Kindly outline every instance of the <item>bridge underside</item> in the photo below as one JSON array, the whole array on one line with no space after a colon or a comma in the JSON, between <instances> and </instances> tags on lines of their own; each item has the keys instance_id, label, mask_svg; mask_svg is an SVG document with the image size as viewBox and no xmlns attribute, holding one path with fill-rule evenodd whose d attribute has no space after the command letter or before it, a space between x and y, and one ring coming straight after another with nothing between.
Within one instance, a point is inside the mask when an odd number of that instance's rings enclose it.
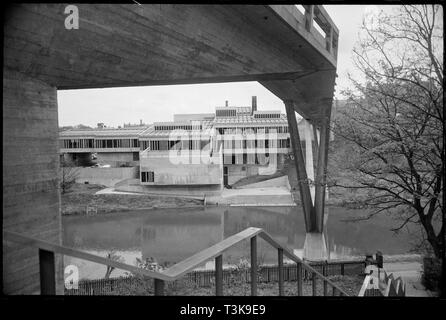
<instances>
[{"instance_id":1,"label":"bridge underside","mask_svg":"<svg viewBox=\"0 0 446 320\"><path fill-rule=\"evenodd\" d=\"M328 143L324 133L328 122L336 73L336 56L337 30L321 6L309 6L305 17L293 6L179 5L79 5L79 30L67 30L64 26L66 4L26 4L12 6L5 12L3 94L3 191L3 228L61 244L61 229L59 179L57 89L73 89L241 81L258 81L285 102L291 126L298 133L294 123L296 111L318 127L321 133L321 146ZM8 244L4 246L3 275L5 293L39 293L37 254L31 249ZM320 219L314 214L322 210L309 206L306 195L308 183L304 178L301 189L306 217L308 232L320 232ZM326 38L316 35L311 25L318 20L326 29ZM320 167L316 178L323 182L325 151L321 149ZM300 150L300 140L292 133L293 147L297 156ZM59 281L62 277L62 263L59 259L56 273ZM62 293L63 289L60 285L57 293ZM302 162L298 168L302 174Z\"/></svg>"}]
</instances>

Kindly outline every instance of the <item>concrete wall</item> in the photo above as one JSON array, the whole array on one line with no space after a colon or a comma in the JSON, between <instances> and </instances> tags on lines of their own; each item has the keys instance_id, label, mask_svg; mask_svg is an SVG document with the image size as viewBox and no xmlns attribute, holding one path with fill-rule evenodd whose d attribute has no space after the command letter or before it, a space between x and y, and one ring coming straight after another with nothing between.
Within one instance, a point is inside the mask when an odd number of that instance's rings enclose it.
<instances>
[{"instance_id":1,"label":"concrete wall","mask_svg":"<svg viewBox=\"0 0 446 320\"><path fill-rule=\"evenodd\" d=\"M283 154L274 155L270 153L270 161L268 165L224 165L228 167L228 184L230 185L235 183L241 179L249 176L256 175L270 175L275 173L280 166L283 166L283 161L284 159Z\"/></svg>"},{"instance_id":2,"label":"concrete wall","mask_svg":"<svg viewBox=\"0 0 446 320\"><path fill-rule=\"evenodd\" d=\"M113 187L117 183L121 181L126 179L139 178L139 167L133 167L111 168L86 168L78 167L74 169L77 171L76 183L85 183L86 181L91 184L99 184L104 185L108 187Z\"/></svg>"},{"instance_id":3,"label":"concrete wall","mask_svg":"<svg viewBox=\"0 0 446 320\"><path fill-rule=\"evenodd\" d=\"M151 158L141 158L141 171L153 171L155 183L147 183L147 185L186 185L190 184L194 185L215 184L222 184L222 169L220 164L207 164L203 163L199 164L182 164L173 163L166 157L155 157Z\"/></svg>"},{"instance_id":4,"label":"concrete wall","mask_svg":"<svg viewBox=\"0 0 446 320\"><path fill-rule=\"evenodd\" d=\"M248 176L257 175L259 171L259 166L257 165L226 165L228 168L228 184L230 185L235 183L241 179L246 177Z\"/></svg>"},{"instance_id":5,"label":"concrete wall","mask_svg":"<svg viewBox=\"0 0 446 320\"><path fill-rule=\"evenodd\" d=\"M58 179L59 161L57 97L56 89L42 82L26 76L4 68L3 72L3 229L20 233L57 244L61 244L61 224L59 183ZM5 294L40 294L38 250L34 248L7 242L3 242L3 289ZM57 294L63 294L63 270L62 259L56 255L56 266Z\"/></svg>"},{"instance_id":6,"label":"concrete wall","mask_svg":"<svg viewBox=\"0 0 446 320\"><path fill-rule=\"evenodd\" d=\"M263 181L246 185L238 187L241 189L262 188L280 187L284 187L290 190L290 185L288 180L288 176L284 176L280 177Z\"/></svg>"}]
</instances>

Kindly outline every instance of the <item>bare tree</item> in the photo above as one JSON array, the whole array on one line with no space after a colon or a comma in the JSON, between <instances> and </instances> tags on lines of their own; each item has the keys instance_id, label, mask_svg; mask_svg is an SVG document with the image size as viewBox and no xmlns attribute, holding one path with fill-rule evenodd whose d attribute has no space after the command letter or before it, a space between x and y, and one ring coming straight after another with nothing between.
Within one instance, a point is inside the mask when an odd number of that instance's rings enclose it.
<instances>
[{"instance_id":1,"label":"bare tree","mask_svg":"<svg viewBox=\"0 0 446 320\"><path fill-rule=\"evenodd\" d=\"M106 258L114 261L123 263L124 261L124 259L120 256L113 250L108 253L107 254ZM104 277L104 279L109 279L111 274L114 269L115 271L115 267L107 266L106 273Z\"/></svg>"},{"instance_id":2,"label":"bare tree","mask_svg":"<svg viewBox=\"0 0 446 320\"><path fill-rule=\"evenodd\" d=\"M79 169L75 167L74 163L72 161L66 160L64 157L60 164L61 168L61 174L60 183L61 193L64 194L72 187L79 175Z\"/></svg>"},{"instance_id":3,"label":"bare tree","mask_svg":"<svg viewBox=\"0 0 446 320\"><path fill-rule=\"evenodd\" d=\"M364 190L362 204L374 209L365 219L385 211L399 216L401 223L392 229L397 232L409 223L421 225L430 248L438 259L443 256L444 238L444 225L442 220L444 216L443 197L445 154L443 139L444 126L443 89L443 42L442 7L438 5L400 6L390 13L382 12L372 19L364 19L361 31L362 35L353 53L354 62L362 78L349 75L353 87L342 92L348 99L349 107L337 114L333 130L338 138L344 142L343 152L349 154L336 163L343 176L332 181L332 185L353 190Z\"/></svg>"}]
</instances>

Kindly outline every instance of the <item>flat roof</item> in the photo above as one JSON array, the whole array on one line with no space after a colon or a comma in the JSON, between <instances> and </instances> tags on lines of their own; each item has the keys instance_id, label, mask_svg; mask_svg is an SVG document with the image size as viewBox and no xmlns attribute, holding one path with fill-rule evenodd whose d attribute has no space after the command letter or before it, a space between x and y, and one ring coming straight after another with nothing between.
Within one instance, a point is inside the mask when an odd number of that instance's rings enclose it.
<instances>
[{"instance_id":1,"label":"flat roof","mask_svg":"<svg viewBox=\"0 0 446 320\"><path fill-rule=\"evenodd\" d=\"M147 129L147 126L143 127L121 128L111 128L97 129L99 128L91 129L72 129L60 132L58 136L62 138L65 137L69 138L72 137L121 137L119 136L126 137L136 137L145 130Z\"/></svg>"},{"instance_id":2,"label":"flat roof","mask_svg":"<svg viewBox=\"0 0 446 320\"><path fill-rule=\"evenodd\" d=\"M181 122L157 123L148 128L138 136L141 138L166 136L175 135L179 136L188 135L196 135L209 136L212 134L213 126L213 120L205 120L199 122L202 126L202 130L196 130L198 129L190 130L177 129L171 130L155 130L155 125L186 125L184 124L191 125L195 125L195 122L187 123Z\"/></svg>"}]
</instances>

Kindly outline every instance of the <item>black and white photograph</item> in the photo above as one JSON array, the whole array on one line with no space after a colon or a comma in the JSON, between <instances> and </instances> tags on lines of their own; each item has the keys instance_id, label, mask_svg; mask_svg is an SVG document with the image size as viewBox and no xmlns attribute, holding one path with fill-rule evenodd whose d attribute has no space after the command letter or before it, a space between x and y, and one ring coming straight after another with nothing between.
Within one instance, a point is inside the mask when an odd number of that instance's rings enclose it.
<instances>
[{"instance_id":1,"label":"black and white photograph","mask_svg":"<svg viewBox=\"0 0 446 320\"><path fill-rule=\"evenodd\" d=\"M156 309L156 297L175 297L168 311L177 319L192 319L272 318L272 308L263 297L290 299L305 297L332 302L419 298L444 302L445 212L444 204L445 162L444 135L444 9L441 3L414 4L398 2L368 4L332 3L227 3L155 4L131 0L118 3L6 3L3 12L3 129L2 302L21 296L45 296L68 301L83 295L87 299L144 299ZM208 296L229 298L204 304ZM191 304L185 297L203 297ZM251 296L250 300L236 300L241 296Z\"/></svg>"}]
</instances>

